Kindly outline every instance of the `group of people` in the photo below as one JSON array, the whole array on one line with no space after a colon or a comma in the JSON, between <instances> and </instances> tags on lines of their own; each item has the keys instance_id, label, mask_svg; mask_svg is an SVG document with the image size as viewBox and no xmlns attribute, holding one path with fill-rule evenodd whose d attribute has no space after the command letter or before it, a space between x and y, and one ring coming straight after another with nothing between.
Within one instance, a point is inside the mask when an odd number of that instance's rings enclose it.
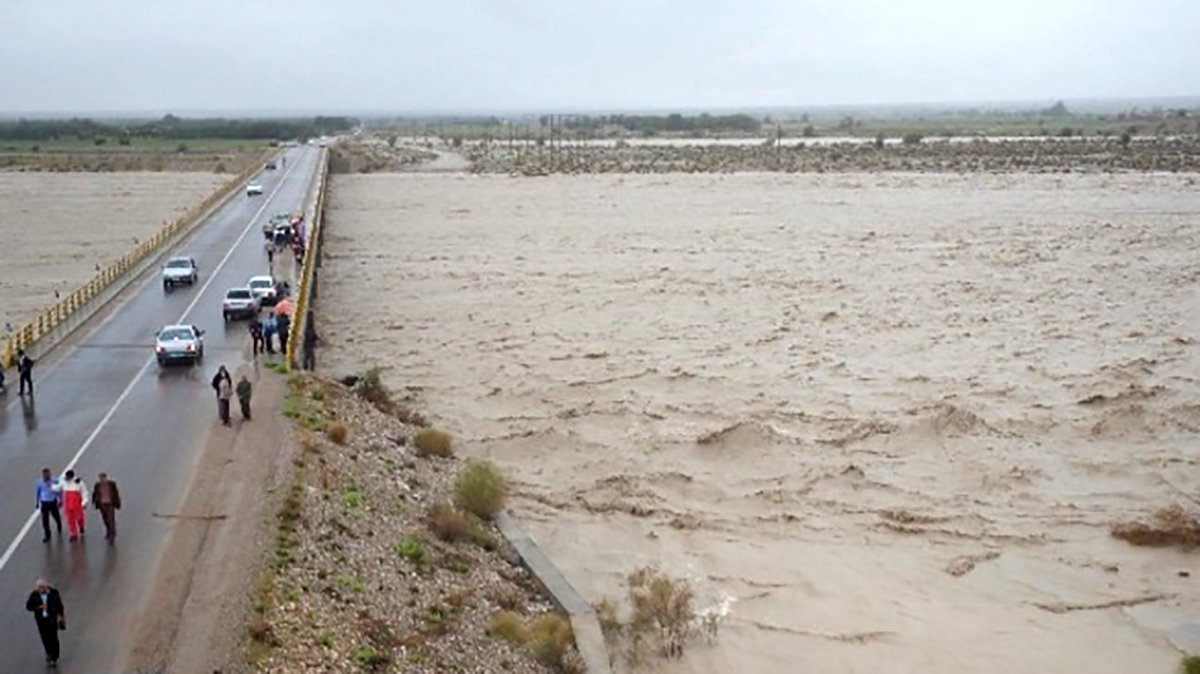
<instances>
[{"instance_id":1,"label":"group of people","mask_svg":"<svg viewBox=\"0 0 1200 674\"><path fill-rule=\"evenodd\" d=\"M36 485L36 506L40 514L44 534L43 543L51 540L50 519L55 521L58 535L62 534L62 518L60 511L66 516L69 540L73 542L81 538L86 532L86 508L90 504L99 511L106 531L105 539L111 543L116 538L116 512L121 506L120 493L116 483L103 472L99 473L90 493L83 479L73 469L66 472L61 480L53 475L49 468L44 468Z\"/></svg>"},{"instance_id":2,"label":"group of people","mask_svg":"<svg viewBox=\"0 0 1200 674\"><path fill-rule=\"evenodd\" d=\"M247 421L251 419L251 405L252 385L244 373L240 376L235 388L230 374L224 365L221 365L211 381L211 385L216 392L218 407L218 415L222 423L227 426L231 424L230 405L232 396L236 392L243 417Z\"/></svg>"},{"instance_id":3,"label":"group of people","mask_svg":"<svg viewBox=\"0 0 1200 674\"><path fill-rule=\"evenodd\" d=\"M32 370L35 363L23 349L18 349L16 364L19 380L19 395L24 396L27 388L30 396L33 396ZM6 392L4 369L0 365L0 392Z\"/></svg>"},{"instance_id":4,"label":"group of people","mask_svg":"<svg viewBox=\"0 0 1200 674\"><path fill-rule=\"evenodd\" d=\"M248 328L253 342L253 353L256 357L260 353L275 354L274 346L275 336L278 335L280 352L285 354L290 330L290 315L285 313L268 312L261 322L257 317L252 318Z\"/></svg>"},{"instance_id":5,"label":"group of people","mask_svg":"<svg viewBox=\"0 0 1200 674\"><path fill-rule=\"evenodd\" d=\"M86 535L86 509L89 504L99 511L106 531L105 538L111 545L116 536L116 511L121 508L121 497L117 484L103 472L99 473L90 493L82 477L73 470L66 471L61 480L53 475L49 468L43 468L36 485L36 500L44 533L43 543L51 541L50 519L55 521L58 536L62 535L62 519L65 514L70 542L81 540ZM27 600L25 608L33 614L49 666L56 666L60 655L59 631L66 629L64 605L60 593L44 579L39 578Z\"/></svg>"}]
</instances>

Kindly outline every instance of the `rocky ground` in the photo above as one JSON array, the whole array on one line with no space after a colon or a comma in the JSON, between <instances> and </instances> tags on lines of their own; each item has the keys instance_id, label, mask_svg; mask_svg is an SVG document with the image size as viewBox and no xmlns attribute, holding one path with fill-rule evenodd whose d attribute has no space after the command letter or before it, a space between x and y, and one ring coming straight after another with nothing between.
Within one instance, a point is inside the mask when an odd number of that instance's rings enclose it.
<instances>
[{"instance_id":1,"label":"rocky ground","mask_svg":"<svg viewBox=\"0 0 1200 674\"><path fill-rule=\"evenodd\" d=\"M348 672L371 671L438 672L543 672L561 669L560 658L552 668L542 664L531 649L488 635L489 625L499 611L509 610L530 621L553 611L492 524L476 520L460 542L443 541L430 529L430 508L450 501L451 484L461 464L455 457L418 456L412 445L415 427L400 420L422 421L398 406L387 415L341 384L298 375L290 380L283 412L295 420L302 444L294 463L294 475L277 513L273 547L254 593L254 609L248 625L247 660L253 670L268 672Z\"/></svg>"},{"instance_id":2,"label":"rocky ground","mask_svg":"<svg viewBox=\"0 0 1200 674\"><path fill-rule=\"evenodd\" d=\"M879 148L874 143L794 144L776 147L770 139L759 145L570 145L558 148L526 146L472 145L467 154L475 173L509 173L525 175L611 173L834 172L878 171L954 172L1022 172L1045 173L1144 171L1200 171L1200 139L1191 136L1169 139L1136 139L1126 144L1117 139L1052 139L959 141L931 140L912 144L890 142Z\"/></svg>"}]
</instances>

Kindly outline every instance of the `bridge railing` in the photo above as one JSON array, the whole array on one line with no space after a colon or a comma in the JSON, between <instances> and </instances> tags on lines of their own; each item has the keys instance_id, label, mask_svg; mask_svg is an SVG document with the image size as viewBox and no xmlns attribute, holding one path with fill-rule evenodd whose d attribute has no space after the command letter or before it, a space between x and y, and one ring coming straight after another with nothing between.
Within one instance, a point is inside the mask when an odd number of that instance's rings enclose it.
<instances>
[{"instance_id":1,"label":"bridge railing","mask_svg":"<svg viewBox=\"0 0 1200 674\"><path fill-rule=\"evenodd\" d=\"M288 373L298 367L297 356L302 357L299 365L303 365L304 336L307 326L311 306L317 295L319 283L318 270L323 242L325 197L328 185L329 157L327 149L322 149L317 178L315 206L311 217L295 301L293 317L286 347L286 365Z\"/></svg>"}]
</instances>

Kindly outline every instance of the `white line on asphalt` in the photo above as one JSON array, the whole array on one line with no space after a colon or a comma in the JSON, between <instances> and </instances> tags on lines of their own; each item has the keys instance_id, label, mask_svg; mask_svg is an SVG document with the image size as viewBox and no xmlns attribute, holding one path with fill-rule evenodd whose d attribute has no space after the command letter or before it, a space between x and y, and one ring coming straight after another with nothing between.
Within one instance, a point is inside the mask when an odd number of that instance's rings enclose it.
<instances>
[{"instance_id":1,"label":"white line on asphalt","mask_svg":"<svg viewBox=\"0 0 1200 674\"><path fill-rule=\"evenodd\" d=\"M176 322L182 324L232 255L250 231L255 223L300 162L295 162L283 176L277 186L266 198L238 238L232 245L220 262L208 276L208 279ZM75 454L64 470L71 470L82 457L125 399L144 375L154 361L154 357L149 357ZM0 558L0 573L4 569L25 537L36 522L40 511L35 509Z\"/></svg>"}]
</instances>

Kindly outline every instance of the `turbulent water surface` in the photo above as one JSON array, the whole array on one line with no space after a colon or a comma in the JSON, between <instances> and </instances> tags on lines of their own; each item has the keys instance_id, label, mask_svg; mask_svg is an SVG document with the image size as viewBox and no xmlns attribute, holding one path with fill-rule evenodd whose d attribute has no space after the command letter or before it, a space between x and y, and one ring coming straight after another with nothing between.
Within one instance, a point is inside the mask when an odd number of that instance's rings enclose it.
<instances>
[{"instance_id":1,"label":"turbulent water surface","mask_svg":"<svg viewBox=\"0 0 1200 674\"><path fill-rule=\"evenodd\" d=\"M515 479L515 511L587 599L619 594L623 575L645 563L693 580L702 603L730 606L714 645L695 644L681 660L648 668L672 672L1168 672L1179 662L1170 638L1199 613L1195 555L1130 547L1107 533L1113 521L1141 517L1200 492L1200 388L1196 379L1200 266L1195 177L1167 175L680 175L523 178L412 174L336 177L320 312L328 344L321 367L339 374L371 362L389 365L388 379L459 438L461 453L491 456Z\"/></svg>"}]
</instances>

